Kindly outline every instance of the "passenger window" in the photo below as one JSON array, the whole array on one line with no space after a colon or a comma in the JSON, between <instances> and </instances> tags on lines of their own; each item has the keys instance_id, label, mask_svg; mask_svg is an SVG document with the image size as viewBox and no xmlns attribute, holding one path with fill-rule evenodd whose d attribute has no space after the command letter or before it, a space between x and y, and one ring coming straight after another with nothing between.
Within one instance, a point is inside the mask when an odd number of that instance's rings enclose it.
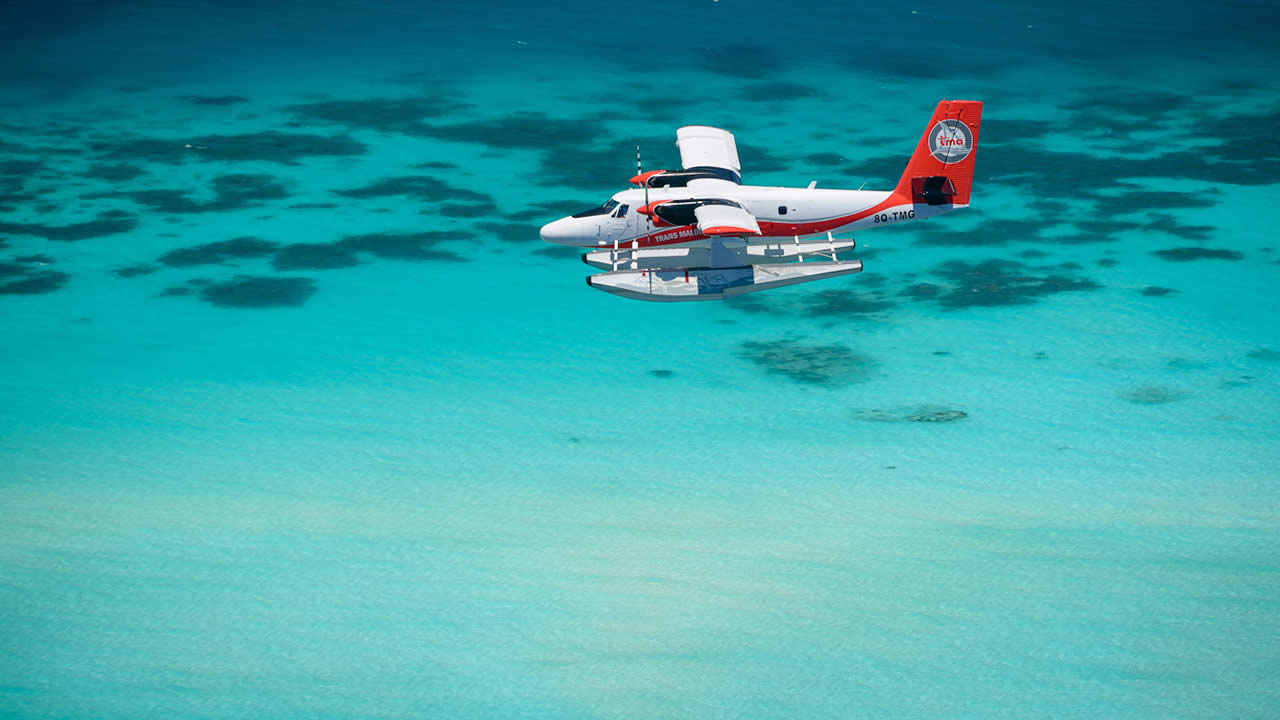
<instances>
[{"instance_id":1,"label":"passenger window","mask_svg":"<svg viewBox=\"0 0 1280 720\"><path fill-rule=\"evenodd\" d=\"M778 209L778 214L781 215L786 215L787 213L787 207L785 206L779 206Z\"/></svg>"}]
</instances>

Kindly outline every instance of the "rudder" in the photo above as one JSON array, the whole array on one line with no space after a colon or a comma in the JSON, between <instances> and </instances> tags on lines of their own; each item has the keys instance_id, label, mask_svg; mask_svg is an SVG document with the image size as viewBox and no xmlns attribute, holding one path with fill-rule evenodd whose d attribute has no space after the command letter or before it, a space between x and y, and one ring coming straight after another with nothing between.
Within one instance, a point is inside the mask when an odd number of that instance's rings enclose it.
<instances>
[{"instance_id":1,"label":"rudder","mask_svg":"<svg viewBox=\"0 0 1280 720\"><path fill-rule=\"evenodd\" d=\"M981 101L954 101L942 100L938 105L921 138L894 193L909 198L911 202L933 205L968 205L970 197L982 106Z\"/></svg>"}]
</instances>

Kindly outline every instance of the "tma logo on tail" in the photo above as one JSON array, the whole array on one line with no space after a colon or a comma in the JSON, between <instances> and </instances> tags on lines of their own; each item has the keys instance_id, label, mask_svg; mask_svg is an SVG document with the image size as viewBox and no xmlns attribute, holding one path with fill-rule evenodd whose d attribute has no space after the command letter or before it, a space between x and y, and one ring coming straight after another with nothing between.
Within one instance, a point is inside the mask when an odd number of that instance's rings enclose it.
<instances>
[{"instance_id":1,"label":"tma logo on tail","mask_svg":"<svg viewBox=\"0 0 1280 720\"><path fill-rule=\"evenodd\" d=\"M933 158L945 164L953 164L964 160L970 152L973 144L973 138L971 130L960 120L945 119L938 122L931 130L928 137L928 145Z\"/></svg>"}]
</instances>

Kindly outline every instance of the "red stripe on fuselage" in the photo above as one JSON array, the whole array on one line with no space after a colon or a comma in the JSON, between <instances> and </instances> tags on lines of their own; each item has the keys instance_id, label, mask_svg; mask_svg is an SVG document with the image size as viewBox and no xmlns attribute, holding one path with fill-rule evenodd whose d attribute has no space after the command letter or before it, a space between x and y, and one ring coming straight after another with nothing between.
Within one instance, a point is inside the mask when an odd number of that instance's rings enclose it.
<instances>
[{"instance_id":1,"label":"red stripe on fuselage","mask_svg":"<svg viewBox=\"0 0 1280 720\"><path fill-rule=\"evenodd\" d=\"M912 204L911 199L892 194L883 201L867 209L844 216L818 221L793 223L783 222L757 221L764 236L773 237L783 237L819 233L828 231L868 217L886 208L901 204Z\"/></svg>"},{"instance_id":2,"label":"red stripe on fuselage","mask_svg":"<svg viewBox=\"0 0 1280 720\"><path fill-rule=\"evenodd\" d=\"M685 243L708 239L708 236L700 232L695 225L686 225L639 237L635 240L640 247L650 247ZM625 240L621 242L633 242L630 240Z\"/></svg>"},{"instance_id":3,"label":"red stripe on fuselage","mask_svg":"<svg viewBox=\"0 0 1280 720\"><path fill-rule=\"evenodd\" d=\"M758 221L763 237L787 237L825 232L862 219L889 207L902 204L912 204L911 199L893 194L881 202L867 209L847 215L825 220L806 222L780 222ZM687 225L642 236L635 239L640 247L650 247L685 243L708 239L709 236L698 231L695 225ZM629 239L621 242L633 242Z\"/></svg>"}]
</instances>

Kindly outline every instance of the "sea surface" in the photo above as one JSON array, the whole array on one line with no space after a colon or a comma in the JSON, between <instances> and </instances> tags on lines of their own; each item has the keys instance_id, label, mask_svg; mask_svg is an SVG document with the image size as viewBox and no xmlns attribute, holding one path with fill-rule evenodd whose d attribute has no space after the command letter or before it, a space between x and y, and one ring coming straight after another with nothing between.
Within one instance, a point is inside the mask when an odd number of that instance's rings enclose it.
<instances>
[{"instance_id":1,"label":"sea surface","mask_svg":"<svg viewBox=\"0 0 1280 720\"><path fill-rule=\"evenodd\" d=\"M1280 704L1280 92L1279 11L1273 2L903 4L708 0L684 3L94 2L8 0L0 10L0 708L12 718L1276 718ZM858 234L862 274L717 303L645 304L590 290L576 252L540 242L538 226L624 190L640 145L646 169L677 167L676 127L712 124L736 133L747 183L891 188L940 98L984 100L972 208L938 218Z\"/></svg>"}]
</instances>

